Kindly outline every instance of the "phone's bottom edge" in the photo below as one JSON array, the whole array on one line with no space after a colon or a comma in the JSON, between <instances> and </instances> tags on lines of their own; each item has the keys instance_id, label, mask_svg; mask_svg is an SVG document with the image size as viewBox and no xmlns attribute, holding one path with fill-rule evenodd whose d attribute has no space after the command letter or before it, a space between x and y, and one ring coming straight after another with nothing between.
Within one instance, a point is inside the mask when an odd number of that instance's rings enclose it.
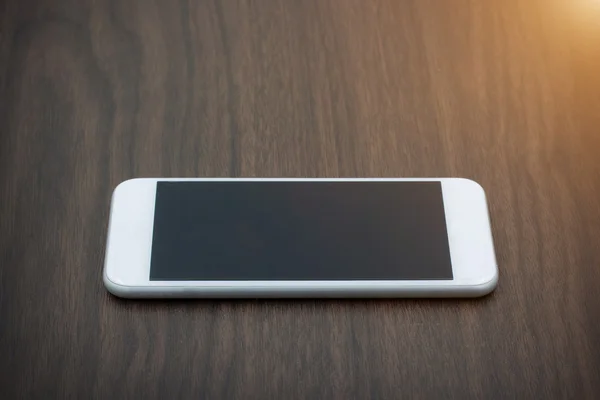
<instances>
[{"instance_id":1,"label":"phone's bottom edge","mask_svg":"<svg viewBox=\"0 0 600 400\"><path fill-rule=\"evenodd\" d=\"M278 289L245 289L236 288L235 290L220 288L154 288L142 287L110 288L109 292L118 297L132 299L301 299L305 298L320 299L358 299L429 298L474 298L488 295L494 290L495 286L478 285L469 287L447 288L429 288L386 290L352 290L292 289L288 288L284 290Z\"/></svg>"}]
</instances>

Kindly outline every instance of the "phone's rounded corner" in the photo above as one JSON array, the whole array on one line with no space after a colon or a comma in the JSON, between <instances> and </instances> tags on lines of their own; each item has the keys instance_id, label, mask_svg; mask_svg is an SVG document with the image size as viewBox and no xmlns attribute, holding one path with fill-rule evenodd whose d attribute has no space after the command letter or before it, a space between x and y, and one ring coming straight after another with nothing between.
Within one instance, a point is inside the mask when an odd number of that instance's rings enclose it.
<instances>
[{"instance_id":1,"label":"phone's rounded corner","mask_svg":"<svg viewBox=\"0 0 600 400\"><path fill-rule=\"evenodd\" d=\"M474 191L479 192L485 196L485 190L482 185L478 182L472 179L466 178L453 178L454 181L459 183L465 187L466 188L468 187L469 189Z\"/></svg>"},{"instance_id":2,"label":"phone's rounded corner","mask_svg":"<svg viewBox=\"0 0 600 400\"><path fill-rule=\"evenodd\" d=\"M127 191L130 187L137 186L140 182L144 182L149 180L146 178L131 178L121 182L114 188L113 193L113 198L119 193Z\"/></svg>"},{"instance_id":3,"label":"phone's rounded corner","mask_svg":"<svg viewBox=\"0 0 600 400\"><path fill-rule=\"evenodd\" d=\"M475 286L474 291L474 297L481 297L486 296L492 293L497 287L499 278L497 265L495 267L492 276L488 279L487 279Z\"/></svg>"},{"instance_id":4,"label":"phone's rounded corner","mask_svg":"<svg viewBox=\"0 0 600 400\"><path fill-rule=\"evenodd\" d=\"M103 275L103 282L105 287L108 292L117 297L122 298L127 298L131 297L131 288L128 286L120 284L116 282L109 277L108 273L105 268Z\"/></svg>"}]
</instances>

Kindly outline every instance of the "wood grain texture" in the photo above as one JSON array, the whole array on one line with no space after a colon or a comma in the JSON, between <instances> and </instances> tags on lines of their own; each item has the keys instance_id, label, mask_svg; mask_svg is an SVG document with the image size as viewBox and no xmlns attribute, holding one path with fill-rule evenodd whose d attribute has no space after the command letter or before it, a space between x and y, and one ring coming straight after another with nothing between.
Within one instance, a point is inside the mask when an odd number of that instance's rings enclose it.
<instances>
[{"instance_id":1,"label":"wood grain texture","mask_svg":"<svg viewBox=\"0 0 600 400\"><path fill-rule=\"evenodd\" d=\"M600 388L600 10L594 1L364 0L208 0L204 1L6 0L0 3L0 387L1 398L308 398L597 398ZM493 295L478 301L122 301L110 296L102 286L101 274L111 191L121 180L147 176L360 176L461 176L478 180L488 192L501 275L499 287Z\"/></svg>"}]
</instances>

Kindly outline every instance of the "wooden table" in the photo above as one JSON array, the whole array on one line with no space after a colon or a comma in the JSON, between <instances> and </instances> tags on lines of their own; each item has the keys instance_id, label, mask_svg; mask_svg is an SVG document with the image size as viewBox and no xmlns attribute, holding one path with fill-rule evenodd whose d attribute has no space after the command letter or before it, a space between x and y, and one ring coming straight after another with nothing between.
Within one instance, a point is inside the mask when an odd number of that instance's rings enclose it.
<instances>
[{"instance_id":1,"label":"wooden table","mask_svg":"<svg viewBox=\"0 0 600 400\"><path fill-rule=\"evenodd\" d=\"M185 398L328 399L405 398L597 398L600 394L600 6L593 0L552 1L412 0L42 1L5 0L0 6L0 395L3 399L22 398ZM488 191L501 276L497 292L482 300L294 301L122 301L106 293L101 280L111 190L123 179L149 176L388 177L461 176L478 180Z\"/></svg>"}]
</instances>

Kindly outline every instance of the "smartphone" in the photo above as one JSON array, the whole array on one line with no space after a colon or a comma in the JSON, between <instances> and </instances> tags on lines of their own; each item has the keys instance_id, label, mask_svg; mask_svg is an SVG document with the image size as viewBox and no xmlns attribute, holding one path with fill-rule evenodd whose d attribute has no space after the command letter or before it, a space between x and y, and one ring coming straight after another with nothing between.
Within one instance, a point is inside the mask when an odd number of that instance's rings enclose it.
<instances>
[{"instance_id":1,"label":"smartphone","mask_svg":"<svg viewBox=\"0 0 600 400\"><path fill-rule=\"evenodd\" d=\"M171 298L346 297L476 297L490 293L496 287L498 275L485 193L480 185L471 180L452 178L418 179L364 179L214 178L185 179L145 178L128 180L117 186L112 197L103 279L107 290L117 296L131 298Z\"/></svg>"}]
</instances>

